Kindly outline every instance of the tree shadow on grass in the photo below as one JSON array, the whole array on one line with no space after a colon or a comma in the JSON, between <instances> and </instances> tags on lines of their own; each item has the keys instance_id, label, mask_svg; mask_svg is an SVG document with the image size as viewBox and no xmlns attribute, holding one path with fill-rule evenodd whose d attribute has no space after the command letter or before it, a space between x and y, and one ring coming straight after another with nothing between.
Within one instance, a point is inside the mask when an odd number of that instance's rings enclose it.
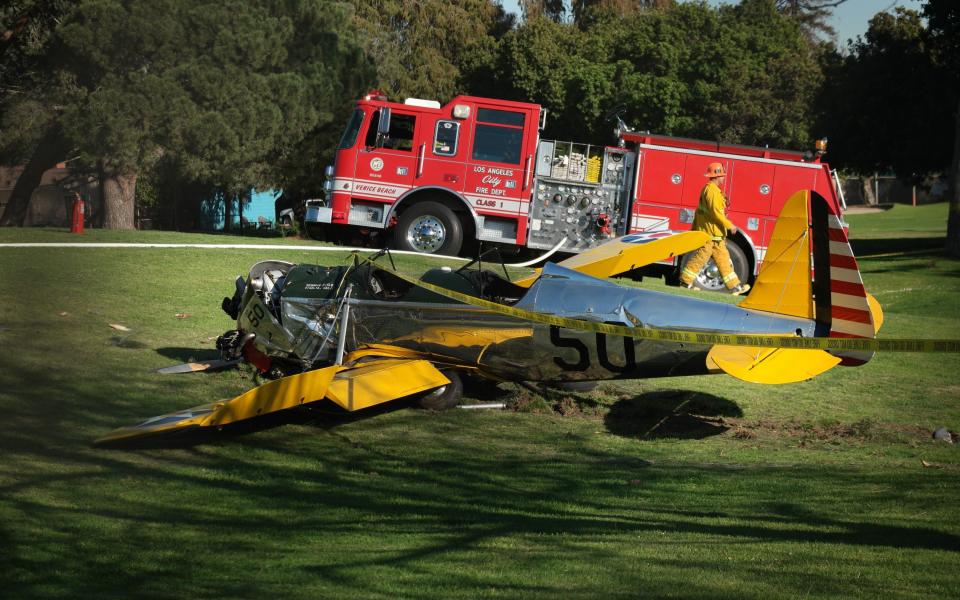
<instances>
[{"instance_id":1,"label":"tree shadow on grass","mask_svg":"<svg viewBox=\"0 0 960 600\"><path fill-rule=\"evenodd\" d=\"M856 257L867 258L877 255L885 255L901 253L905 254L904 258L916 259L918 255L934 258L944 256L945 246L945 237L923 237L919 238L867 239L849 241Z\"/></svg>"},{"instance_id":2,"label":"tree shadow on grass","mask_svg":"<svg viewBox=\"0 0 960 600\"><path fill-rule=\"evenodd\" d=\"M920 270L931 269L942 267L936 275L946 281L950 278L960 278L960 269L955 268L956 261L943 254L914 254L891 258L884 258L884 265L875 267L860 265L861 273L868 275L891 273L896 274L912 274Z\"/></svg>"},{"instance_id":3,"label":"tree shadow on grass","mask_svg":"<svg viewBox=\"0 0 960 600\"><path fill-rule=\"evenodd\" d=\"M735 403L711 394L684 390L665 390L642 394L636 397L618 400L603 419L610 433L627 437L693 439L701 439L721 434L729 429L719 417L742 417L742 409Z\"/></svg>"},{"instance_id":4,"label":"tree shadow on grass","mask_svg":"<svg viewBox=\"0 0 960 600\"><path fill-rule=\"evenodd\" d=\"M949 528L845 511L842 507L877 502L880 489L885 503L919 502L917 493L940 494L945 481L902 470L823 469L819 464L784 467L761 465L733 469L671 461L649 463L618 448L596 448L553 434L530 446L494 439L495 429L486 429L470 444L459 434L470 421L442 415L428 419L415 410L322 436L300 431L291 436L242 434L297 423L329 428L352 417L321 406L262 417L253 431L227 427L218 437L231 444L126 454L83 449L71 428L89 420L98 427L111 420L111 409L123 408L116 395L64 377L55 396L41 390L27 391L32 400L50 400L60 419L40 428L35 414L25 410L2 446L17 460L28 458L21 473L0 483L0 508L15 516L0 525L0 542L11 566L5 591L12 597L34 597L54 588L65 596L122 597L133 588L160 598L178 595L252 597L275 595L293 580L308 580L316 596L398 597L394 574L404 571L421 598L442 598L477 589L476 572L456 568L464 558L496 561L504 543L546 539L518 557L529 562L507 570L503 583L482 582L507 596L559 597L570 577L540 584L524 579L521 572L578 557L630 573L625 588L653 588L651 596L667 596L711 568L711 553L695 548L782 542L830 548L862 547L865 562L884 549L958 551L960 540ZM707 394L670 390L618 401L619 426L627 430L651 415L710 417L741 414L735 403ZM627 569L626 548L637 543L664 550L651 569ZM271 569L244 577L264 552L309 556L309 560L273 560ZM833 503L823 507L805 495L808 490L835 487L837 479L847 482ZM841 598L852 590L840 574L835 581L818 580L818 588ZM701 566L688 557L673 570L663 567L675 553L704 558ZM402 407L402 402L352 415L361 419ZM705 581L694 596L715 597L724 592ZM584 598L603 595L603 580L582 589ZM118 570L117 559L136 554L142 562ZM805 590L785 582L783 595L800 595ZM43 381L36 372L26 372L16 380ZM110 549L108 555L89 551L90 544ZM693 484L701 493L692 495L677 492ZM600 541L609 551L583 549Z\"/></svg>"}]
</instances>

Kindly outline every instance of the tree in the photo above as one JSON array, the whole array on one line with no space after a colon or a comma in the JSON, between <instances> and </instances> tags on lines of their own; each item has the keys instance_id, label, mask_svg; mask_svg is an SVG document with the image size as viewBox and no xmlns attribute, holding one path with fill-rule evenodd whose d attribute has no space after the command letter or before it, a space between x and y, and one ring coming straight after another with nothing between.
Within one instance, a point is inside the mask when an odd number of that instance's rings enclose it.
<instances>
[{"instance_id":1,"label":"tree","mask_svg":"<svg viewBox=\"0 0 960 600\"><path fill-rule=\"evenodd\" d=\"M775 0L776 8L782 13L794 19L798 22L810 41L814 42L819 33L828 36L833 36L836 32L829 24L828 20L831 15L831 9L843 3L847 0Z\"/></svg>"},{"instance_id":2,"label":"tree","mask_svg":"<svg viewBox=\"0 0 960 600\"><path fill-rule=\"evenodd\" d=\"M950 85L943 66L937 63L931 51L929 33L919 13L898 7L895 13L879 13L872 18L864 38L857 38L848 57L828 56L827 74L829 85L825 86L820 99L822 128L831 134L831 164L861 173L894 172L903 177L921 179L927 175L945 171L953 148L954 110L958 99L956 85Z\"/></svg>"},{"instance_id":3,"label":"tree","mask_svg":"<svg viewBox=\"0 0 960 600\"><path fill-rule=\"evenodd\" d=\"M316 0L288 1L82 0L55 29L55 46L60 48L50 70L47 106L57 106L55 120L77 158L75 164L102 172L105 224L107 228L133 228L134 192L138 176L162 159L174 162L183 177L207 181L229 191L278 181L280 164L292 154L298 142L319 125L333 119L332 107L340 106L354 91L344 89L370 72L368 61L344 28L344 5ZM14 102L14 108L24 111L23 103Z\"/></svg>"},{"instance_id":4,"label":"tree","mask_svg":"<svg viewBox=\"0 0 960 600\"><path fill-rule=\"evenodd\" d=\"M525 21L531 21L543 17L558 23L563 22L566 14L566 8L564 0L519 0L519 5Z\"/></svg>"},{"instance_id":5,"label":"tree","mask_svg":"<svg viewBox=\"0 0 960 600\"><path fill-rule=\"evenodd\" d=\"M711 138L742 143L780 147L801 147L811 145L813 136L809 128L813 117L812 105L822 82L822 73L818 60L817 49L808 42L801 24L795 19L778 11L770 0L743 0L739 5L720 8L719 38L717 45L705 44L704 50L719 74L715 84L719 92L704 99L701 109L708 117L705 134ZM704 79L712 81L706 73Z\"/></svg>"},{"instance_id":6,"label":"tree","mask_svg":"<svg viewBox=\"0 0 960 600\"><path fill-rule=\"evenodd\" d=\"M641 128L671 134L697 136L733 142L792 146L809 143L810 102L821 79L815 53L806 42L797 23L776 11L770 0L747 0L737 7L716 9L701 3L685 3L636 12L626 18L615 12L597 12L596 19L583 28L542 18L530 20L505 37L497 70L503 92L511 98L541 101L550 111L547 135L592 139L596 132L610 129L601 119L608 109L622 103L627 107L626 119Z\"/></svg>"},{"instance_id":7,"label":"tree","mask_svg":"<svg viewBox=\"0 0 960 600\"><path fill-rule=\"evenodd\" d=\"M376 86L391 98L416 97L436 99L448 99L468 89L470 81L478 78L483 70L488 69L495 55L497 41L513 26L513 16L506 14L500 5L489 0L359 0L354 3L356 12L352 23L377 69Z\"/></svg>"},{"instance_id":8,"label":"tree","mask_svg":"<svg viewBox=\"0 0 960 600\"><path fill-rule=\"evenodd\" d=\"M612 16L616 18L625 18L647 10L661 10L669 8L676 4L676 0L571 0L570 5L573 21L583 29L606 16Z\"/></svg>"},{"instance_id":9,"label":"tree","mask_svg":"<svg viewBox=\"0 0 960 600\"><path fill-rule=\"evenodd\" d=\"M947 251L950 256L960 259L960 90L960 13L960 6L950 0L928 0L922 11L928 20L932 56L935 63L943 69L947 76L943 80L947 88L952 90L955 109L953 116L953 146L948 178L950 207L947 232Z\"/></svg>"},{"instance_id":10,"label":"tree","mask_svg":"<svg viewBox=\"0 0 960 600\"><path fill-rule=\"evenodd\" d=\"M27 167L19 177L0 220L0 225L21 224L26 216L29 202L33 191L39 184L43 173L63 159L68 149L57 121L55 107L46 101L51 92L52 82L48 75L57 53L53 35L57 24L72 8L75 2L67 0L22 0L0 7L0 83L0 164L18 164L26 162Z\"/></svg>"}]
</instances>

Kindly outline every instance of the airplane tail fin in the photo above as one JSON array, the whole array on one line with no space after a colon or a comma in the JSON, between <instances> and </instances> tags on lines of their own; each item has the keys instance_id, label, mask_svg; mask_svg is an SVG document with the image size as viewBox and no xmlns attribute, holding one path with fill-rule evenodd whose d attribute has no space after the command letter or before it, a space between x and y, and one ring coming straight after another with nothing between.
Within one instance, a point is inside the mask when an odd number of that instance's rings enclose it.
<instances>
[{"instance_id":1,"label":"airplane tail fin","mask_svg":"<svg viewBox=\"0 0 960 600\"><path fill-rule=\"evenodd\" d=\"M760 272L753 288L740 307L812 319L817 322L816 335L824 337L874 338L883 321L882 310L874 298L866 292L859 269L841 220L824 198L810 191L799 191L790 197L780 213ZM871 359L873 352L829 351L845 366L862 365Z\"/></svg>"},{"instance_id":2,"label":"airplane tail fin","mask_svg":"<svg viewBox=\"0 0 960 600\"><path fill-rule=\"evenodd\" d=\"M740 303L740 307L811 319L815 318L815 307L813 301L808 213L808 193L798 192L789 198L780 212L764 257L762 268L747 297Z\"/></svg>"},{"instance_id":3,"label":"airplane tail fin","mask_svg":"<svg viewBox=\"0 0 960 600\"><path fill-rule=\"evenodd\" d=\"M811 206L815 284L816 319L819 327L829 331L829 337L861 338L875 338L882 322L882 311L875 299L866 292L859 269L841 220L824 199L817 195L813 195ZM864 364L872 358L874 352L831 352L842 359L843 366L856 366Z\"/></svg>"}]
</instances>

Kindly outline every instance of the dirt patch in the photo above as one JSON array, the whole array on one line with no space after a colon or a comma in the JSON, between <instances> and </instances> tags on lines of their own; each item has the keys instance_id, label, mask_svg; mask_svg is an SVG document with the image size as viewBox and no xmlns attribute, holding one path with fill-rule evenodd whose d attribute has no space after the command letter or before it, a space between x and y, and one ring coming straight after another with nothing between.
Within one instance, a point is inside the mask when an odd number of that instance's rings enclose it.
<instances>
[{"instance_id":1,"label":"dirt patch","mask_svg":"<svg viewBox=\"0 0 960 600\"><path fill-rule=\"evenodd\" d=\"M517 412L524 412L546 414L554 414L562 417L596 419L606 412L607 407L590 392L579 393L551 388L530 385L522 386L508 403L508 407Z\"/></svg>"},{"instance_id":2,"label":"dirt patch","mask_svg":"<svg viewBox=\"0 0 960 600\"><path fill-rule=\"evenodd\" d=\"M541 396L532 393L525 390L521 390L512 398L508 404L509 408L517 412L544 414L548 414L553 412L552 406Z\"/></svg>"},{"instance_id":3,"label":"dirt patch","mask_svg":"<svg viewBox=\"0 0 960 600\"><path fill-rule=\"evenodd\" d=\"M726 399L704 393L685 390L664 390L642 394L638 396L622 395L616 397L604 396L607 391L601 387L597 393L567 393L552 389L520 388L508 403L508 407L515 411L591 420L602 419L609 433L627 437L655 439L659 438L700 439L725 434L744 442L759 442L777 440L795 446L844 444L870 442L904 443L916 445L931 440L931 431L921 426L885 423L867 419L851 423L821 423L797 421L751 420L745 419L738 405Z\"/></svg>"},{"instance_id":4,"label":"dirt patch","mask_svg":"<svg viewBox=\"0 0 960 600\"><path fill-rule=\"evenodd\" d=\"M885 212L893 207L890 205L874 206L868 205L850 205L844 210L844 214L852 215L853 214L872 214Z\"/></svg>"},{"instance_id":5,"label":"dirt patch","mask_svg":"<svg viewBox=\"0 0 960 600\"><path fill-rule=\"evenodd\" d=\"M779 422L767 420L753 421L734 418L721 419L725 425L730 428L734 437L738 439L749 440L761 438L788 438L796 440L801 444L813 441L831 443L858 441L871 441L894 440L904 438L917 441L930 439L930 432L920 426L878 423L868 418L854 423L821 424L804 422Z\"/></svg>"},{"instance_id":6,"label":"dirt patch","mask_svg":"<svg viewBox=\"0 0 960 600\"><path fill-rule=\"evenodd\" d=\"M563 416L567 417L582 416L583 414L578 403L574 401L574 399L570 397L563 397L555 406L555 410Z\"/></svg>"}]
</instances>

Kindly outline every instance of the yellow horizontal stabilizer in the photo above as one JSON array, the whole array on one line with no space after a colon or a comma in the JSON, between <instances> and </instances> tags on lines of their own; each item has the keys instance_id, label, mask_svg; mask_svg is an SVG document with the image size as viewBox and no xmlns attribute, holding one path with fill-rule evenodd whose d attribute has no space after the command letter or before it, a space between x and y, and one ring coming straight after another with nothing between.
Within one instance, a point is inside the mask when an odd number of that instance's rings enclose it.
<instances>
[{"instance_id":1,"label":"yellow horizontal stabilizer","mask_svg":"<svg viewBox=\"0 0 960 600\"><path fill-rule=\"evenodd\" d=\"M215 402L181 411L151 418L137 425L118 429L95 441L95 445L101 445L159 436L180 430L202 427L217 427L323 399L334 375L345 367L333 366L286 377L268 382L227 401Z\"/></svg>"},{"instance_id":2,"label":"yellow horizontal stabilizer","mask_svg":"<svg viewBox=\"0 0 960 600\"><path fill-rule=\"evenodd\" d=\"M871 314L875 333L879 332L884 320L884 314L879 303L872 294L867 293L867 300Z\"/></svg>"},{"instance_id":3,"label":"yellow horizontal stabilizer","mask_svg":"<svg viewBox=\"0 0 960 600\"><path fill-rule=\"evenodd\" d=\"M707 357L708 366L715 365L728 374L741 380L753 383L780 384L800 382L815 377L840 363L841 359L821 350L779 349L740 347L719 345L712 348Z\"/></svg>"},{"instance_id":4,"label":"yellow horizontal stabilizer","mask_svg":"<svg viewBox=\"0 0 960 600\"><path fill-rule=\"evenodd\" d=\"M615 239L596 247L573 256L557 264L594 277L603 278L611 277L658 261L672 258L701 247L710 239L706 233L697 231L685 232L661 232L634 234ZM528 287L539 277L539 273L513 282L518 285Z\"/></svg>"},{"instance_id":5,"label":"yellow horizontal stabilizer","mask_svg":"<svg viewBox=\"0 0 960 600\"><path fill-rule=\"evenodd\" d=\"M450 383L449 379L445 376L428 361L422 360L387 359L363 364L355 368L344 370L335 376L327 391L327 397L350 412L446 385Z\"/></svg>"},{"instance_id":6,"label":"yellow horizontal stabilizer","mask_svg":"<svg viewBox=\"0 0 960 600\"><path fill-rule=\"evenodd\" d=\"M783 206L775 224L760 272L747 298L740 303L740 307L812 319L814 315L814 305L812 297L808 205L808 192L801 190L792 195Z\"/></svg>"}]
</instances>

